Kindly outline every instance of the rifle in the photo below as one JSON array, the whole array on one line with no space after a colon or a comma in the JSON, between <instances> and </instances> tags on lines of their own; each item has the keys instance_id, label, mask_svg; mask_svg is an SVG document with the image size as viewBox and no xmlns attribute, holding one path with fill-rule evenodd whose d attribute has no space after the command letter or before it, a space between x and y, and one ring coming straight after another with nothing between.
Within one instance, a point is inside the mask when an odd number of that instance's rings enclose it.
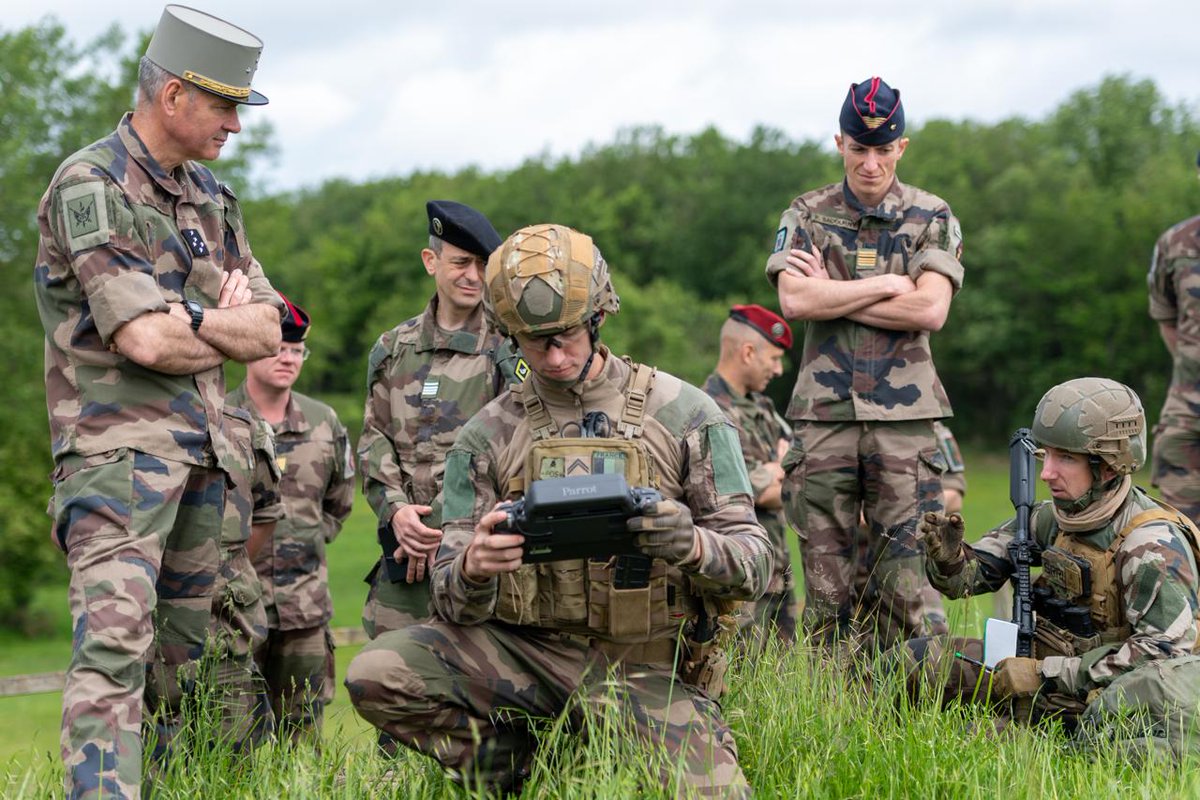
<instances>
[{"instance_id":1,"label":"rifle","mask_svg":"<svg viewBox=\"0 0 1200 800\"><path fill-rule=\"evenodd\" d=\"M1033 599L1030 572L1032 562L1030 524L1031 509L1034 503L1034 486L1033 482L1035 446L1029 428L1021 428L1014 433L1010 441L1010 499L1016 511L1016 535L1008 547L1010 558L1015 566L1013 608L1013 621L1018 625L1016 656L1032 656L1032 644L1034 633Z\"/></svg>"}]
</instances>

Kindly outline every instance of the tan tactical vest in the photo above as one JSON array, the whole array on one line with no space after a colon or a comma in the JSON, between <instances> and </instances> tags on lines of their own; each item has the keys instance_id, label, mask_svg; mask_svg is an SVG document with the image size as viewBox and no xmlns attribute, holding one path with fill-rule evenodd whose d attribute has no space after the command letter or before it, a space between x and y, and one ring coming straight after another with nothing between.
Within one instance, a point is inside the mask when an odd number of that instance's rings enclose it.
<instances>
[{"instance_id":1,"label":"tan tactical vest","mask_svg":"<svg viewBox=\"0 0 1200 800\"><path fill-rule=\"evenodd\" d=\"M1127 620L1117 573L1116 554L1127 535L1142 525L1159 520L1174 524L1182 530L1188 543L1194 570L1200 562L1200 531L1188 517L1167 504L1151 499L1161 507L1146 510L1134 516L1103 551L1061 531L1052 547L1042 554L1043 572L1037 583L1050 586L1057 598L1089 608L1095 634L1088 637L1081 637L1044 619L1039 615L1035 631L1035 656L1041 658L1054 655L1075 656L1102 645L1125 641L1133 631ZM1091 577L1090 594L1085 589L1081 564L1087 564ZM1193 652L1200 652L1199 638ZM1200 612L1196 619L1200 625Z\"/></svg>"},{"instance_id":2,"label":"tan tactical vest","mask_svg":"<svg viewBox=\"0 0 1200 800\"><path fill-rule=\"evenodd\" d=\"M639 643L662 638L673 638L683 618L691 614L681 575L660 559L652 563L648 587L622 589L614 586L615 557L606 561L578 559L524 565L514 572L501 575L496 617L512 624L549 627L620 643ZM521 472L506 488L509 500L522 496L529 483L539 479L601 473L622 473L630 486L659 486L655 465L641 437L647 396L653 385L654 368L635 364L626 388L622 413L614 422L615 434L608 437L564 436L529 383L514 386L511 390L524 407L534 441Z\"/></svg>"}]
</instances>

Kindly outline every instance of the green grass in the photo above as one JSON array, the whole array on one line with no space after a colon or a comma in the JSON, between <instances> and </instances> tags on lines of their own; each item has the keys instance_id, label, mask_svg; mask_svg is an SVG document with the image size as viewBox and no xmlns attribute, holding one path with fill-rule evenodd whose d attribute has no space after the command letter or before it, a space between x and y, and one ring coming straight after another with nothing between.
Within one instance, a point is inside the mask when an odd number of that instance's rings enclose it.
<instances>
[{"instance_id":1,"label":"green grass","mask_svg":"<svg viewBox=\"0 0 1200 800\"><path fill-rule=\"evenodd\" d=\"M724 704L741 752L742 765L760 797L1030 798L1104 796L1164 797L1191 796L1200 788L1200 773L1165 768L1137 771L1110 760L1098 761L1069 753L1060 735L1018 730L1004 737L988 736L988 718L975 709L942 711L929 706L909 707L895 685L876 685L872 692L811 653L801 650L788 653L771 652L733 667L733 687ZM388 767L373 752L374 733L354 714L341 688L326 717L325 747L321 755L298 758L288 751L265 748L251 762L229 766L218 752L193 755L187 773L167 777L157 798L230 797L379 797L378 781ZM658 783L647 780L642 758L631 757L629 740L616 731L584 741L552 729L546 737L524 797L625 797ZM59 694L0 699L0 777L0 791L6 797L45 797L57 793L62 771L58 761ZM371 512L361 498L344 530L329 550L331 590L335 599L334 626L357 626L366 588L361 579L378 555ZM64 583L45 588L37 600L55 626L56 636L39 641L0 636L0 674L62 670L70 654ZM970 540L1010 515L1005 457L969 453L969 485L964 512ZM429 760L406 754L395 766L400 782L396 796L432 798L463 796ZM947 603L954 632L976 636L993 611L990 597ZM358 648L342 647L337 654L339 677ZM334 775L344 774L345 786L334 788Z\"/></svg>"}]
</instances>

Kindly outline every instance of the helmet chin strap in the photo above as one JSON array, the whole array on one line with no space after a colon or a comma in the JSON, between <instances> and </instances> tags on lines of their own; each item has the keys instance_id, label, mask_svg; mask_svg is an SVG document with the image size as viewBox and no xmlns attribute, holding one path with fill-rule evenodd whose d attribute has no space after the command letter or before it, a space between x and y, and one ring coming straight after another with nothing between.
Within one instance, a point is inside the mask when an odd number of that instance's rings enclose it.
<instances>
[{"instance_id":1,"label":"helmet chin strap","mask_svg":"<svg viewBox=\"0 0 1200 800\"><path fill-rule=\"evenodd\" d=\"M1096 502L1119 482L1122 476L1118 474L1108 480L1103 480L1102 473L1105 463L1101 458L1094 456L1089 456L1089 465L1092 478L1091 486L1083 495L1073 500L1067 500L1053 499L1054 505L1062 511L1072 514L1081 512Z\"/></svg>"},{"instance_id":2,"label":"helmet chin strap","mask_svg":"<svg viewBox=\"0 0 1200 800\"><path fill-rule=\"evenodd\" d=\"M591 366L597 353L597 345L599 341L599 324L602 315L598 312L589 317L587 325L590 347L591 351L579 375L570 385L573 386L585 381L590 371Z\"/></svg>"}]
</instances>

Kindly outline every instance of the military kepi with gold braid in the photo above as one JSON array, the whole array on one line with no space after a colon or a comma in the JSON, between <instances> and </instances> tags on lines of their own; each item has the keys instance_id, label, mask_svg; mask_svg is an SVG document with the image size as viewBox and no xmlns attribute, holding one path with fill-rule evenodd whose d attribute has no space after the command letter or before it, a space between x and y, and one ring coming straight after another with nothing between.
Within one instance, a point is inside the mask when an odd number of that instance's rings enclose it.
<instances>
[{"instance_id":1,"label":"military kepi with gold braid","mask_svg":"<svg viewBox=\"0 0 1200 800\"><path fill-rule=\"evenodd\" d=\"M262 105L268 102L267 98L250 87L264 45L259 38L239 27L203 12L181 5L167 5L145 53L146 58L168 72L210 93L241 104Z\"/></svg>"},{"instance_id":2,"label":"military kepi with gold braid","mask_svg":"<svg viewBox=\"0 0 1200 800\"><path fill-rule=\"evenodd\" d=\"M905 120L899 90L895 90L880 78L876 76L850 86L840 114L840 125L842 132L860 144L868 146L881 146L899 138L904 134Z\"/></svg>"}]
</instances>

